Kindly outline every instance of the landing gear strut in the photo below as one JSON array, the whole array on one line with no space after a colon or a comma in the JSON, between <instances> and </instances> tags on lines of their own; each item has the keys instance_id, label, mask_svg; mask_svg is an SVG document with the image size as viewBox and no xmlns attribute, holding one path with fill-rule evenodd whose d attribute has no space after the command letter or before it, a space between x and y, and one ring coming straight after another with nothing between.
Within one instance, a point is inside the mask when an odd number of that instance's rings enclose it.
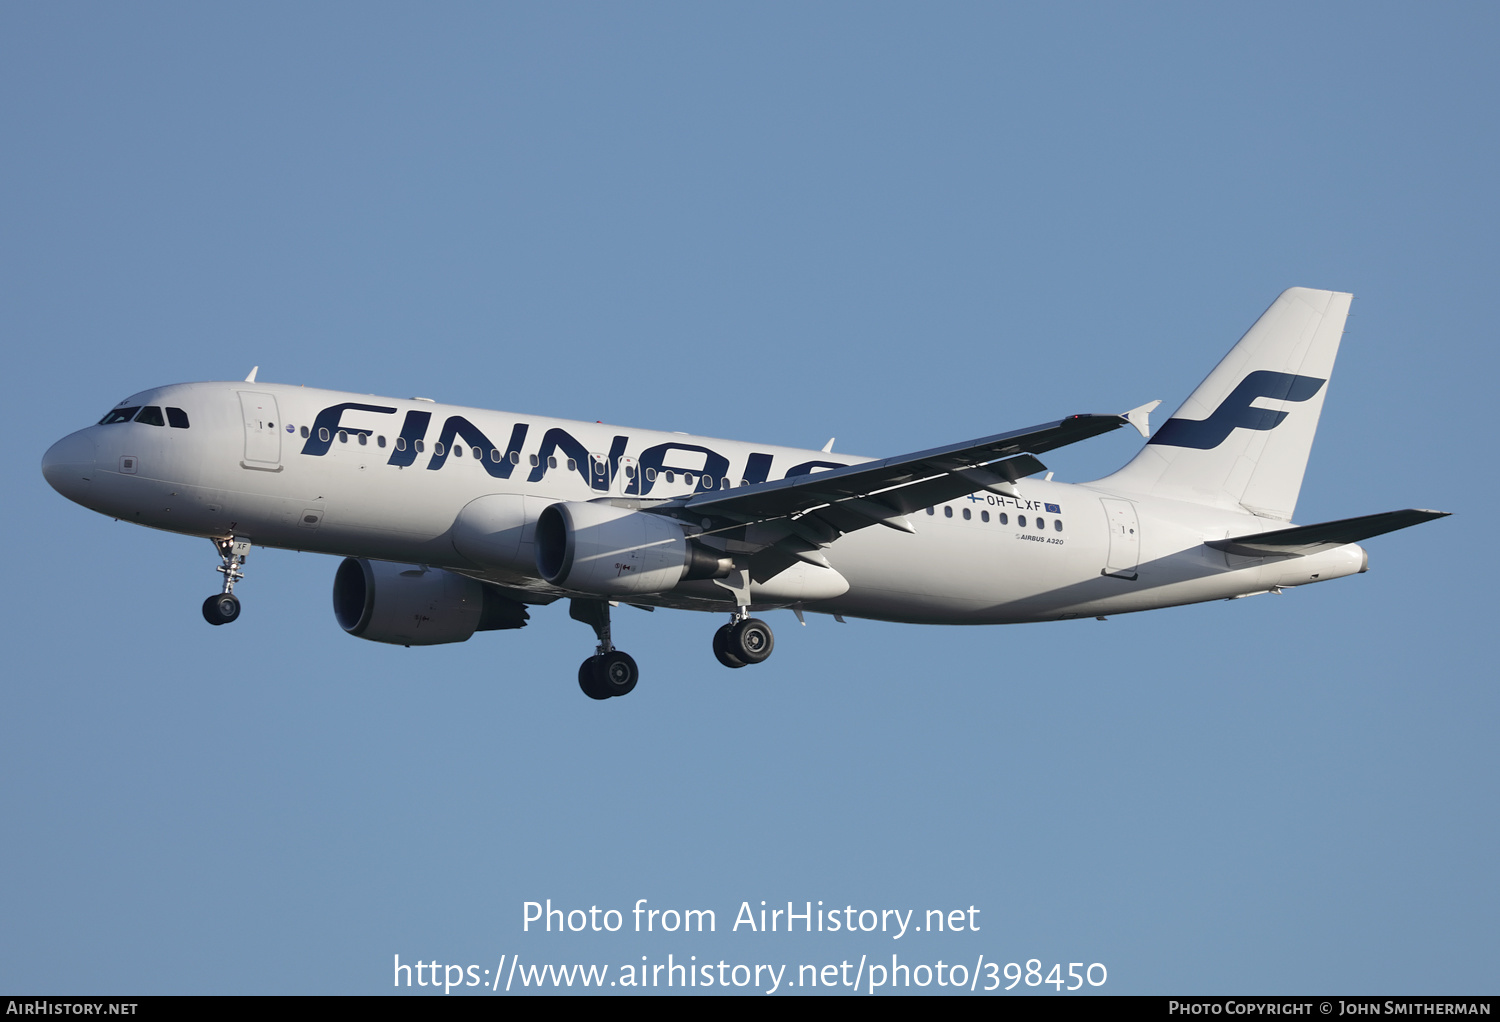
<instances>
[{"instance_id":1,"label":"landing gear strut","mask_svg":"<svg viewBox=\"0 0 1500 1022\"><path fill-rule=\"evenodd\" d=\"M238 537L213 541L223 563L216 570L224 575L222 593L207 597L202 606L202 612L206 621L214 626L234 622L240 614L240 602L233 594L234 584L244 578L244 573L240 569L245 563L251 544L249 540Z\"/></svg>"},{"instance_id":2,"label":"landing gear strut","mask_svg":"<svg viewBox=\"0 0 1500 1022\"><path fill-rule=\"evenodd\" d=\"M580 665L578 676L580 689L592 699L602 700L631 693L639 679L639 669L632 657L613 648L610 633L610 605L606 600L570 599L570 617L593 627L598 644L595 655L588 658Z\"/></svg>"},{"instance_id":3,"label":"landing gear strut","mask_svg":"<svg viewBox=\"0 0 1500 1022\"><path fill-rule=\"evenodd\" d=\"M770 656L774 648L774 635L770 627L764 621L748 617L748 612L742 608L736 612L733 620L716 631L713 640L713 650L716 658L726 667L735 668L761 663Z\"/></svg>"}]
</instances>

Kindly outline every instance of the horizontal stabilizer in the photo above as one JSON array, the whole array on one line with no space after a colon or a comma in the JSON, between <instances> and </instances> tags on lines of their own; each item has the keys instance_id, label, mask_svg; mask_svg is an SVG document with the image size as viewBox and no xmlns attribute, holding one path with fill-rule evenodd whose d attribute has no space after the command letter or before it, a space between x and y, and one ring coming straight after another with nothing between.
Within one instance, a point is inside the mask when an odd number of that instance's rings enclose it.
<instances>
[{"instance_id":1,"label":"horizontal stabilizer","mask_svg":"<svg viewBox=\"0 0 1500 1022\"><path fill-rule=\"evenodd\" d=\"M1206 541L1204 545L1230 553L1248 556L1283 555L1306 555L1342 546L1446 516L1447 512L1419 509L1406 509L1219 540Z\"/></svg>"}]
</instances>

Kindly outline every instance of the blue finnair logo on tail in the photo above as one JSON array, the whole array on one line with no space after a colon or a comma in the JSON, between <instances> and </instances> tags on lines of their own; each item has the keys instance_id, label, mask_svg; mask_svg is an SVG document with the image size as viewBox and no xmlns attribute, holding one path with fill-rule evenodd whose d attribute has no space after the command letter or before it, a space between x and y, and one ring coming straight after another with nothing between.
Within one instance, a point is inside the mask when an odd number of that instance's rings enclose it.
<instances>
[{"instance_id":1,"label":"blue finnair logo on tail","mask_svg":"<svg viewBox=\"0 0 1500 1022\"><path fill-rule=\"evenodd\" d=\"M1256 371L1247 375L1208 418L1202 420L1170 419L1157 432L1149 443L1204 450L1217 448L1236 427L1268 432L1287 418L1288 412L1252 407L1251 402L1259 398L1296 402L1309 400L1319 392L1327 380L1271 371Z\"/></svg>"}]
</instances>

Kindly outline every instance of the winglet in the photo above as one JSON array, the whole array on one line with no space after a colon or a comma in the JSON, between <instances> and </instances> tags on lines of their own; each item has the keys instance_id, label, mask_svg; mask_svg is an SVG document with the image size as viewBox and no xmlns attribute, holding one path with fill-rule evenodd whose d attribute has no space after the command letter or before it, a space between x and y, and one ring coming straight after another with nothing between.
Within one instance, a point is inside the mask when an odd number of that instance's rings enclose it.
<instances>
[{"instance_id":1,"label":"winglet","mask_svg":"<svg viewBox=\"0 0 1500 1022\"><path fill-rule=\"evenodd\" d=\"M833 445L837 437L831 437L821 450L825 453L831 453Z\"/></svg>"},{"instance_id":2,"label":"winglet","mask_svg":"<svg viewBox=\"0 0 1500 1022\"><path fill-rule=\"evenodd\" d=\"M1122 418L1126 419L1140 434L1143 438L1150 439L1149 413L1162 403L1159 399L1122 413Z\"/></svg>"},{"instance_id":3,"label":"winglet","mask_svg":"<svg viewBox=\"0 0 1500 1022\"><path fill-rule=\"evenodd\" d=\"M253 368L243 382L252 383L256 382L256 376L258 372L258 365Z\"/></svg>"}]
</instances>

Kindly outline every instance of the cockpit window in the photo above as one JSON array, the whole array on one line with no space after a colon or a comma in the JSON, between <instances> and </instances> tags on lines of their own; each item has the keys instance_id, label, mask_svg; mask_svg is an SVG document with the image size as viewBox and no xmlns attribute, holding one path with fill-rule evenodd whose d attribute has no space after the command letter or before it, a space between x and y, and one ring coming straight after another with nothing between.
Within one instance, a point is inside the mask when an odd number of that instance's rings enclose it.
<instances>
[{"instance_id":1,"label":"cockpit window","mask_svg":"<svg viewBox=\"0 0 1500 1022\"><path fill-rule=\"evenodd\" d=\"M131 407L117 408L112 410L100 420L99 425L113 424L130 421L140 409L140 405Z\"/></svg>"},{"instance_id":2,"label":"cockpit window","mask_svg":"<svg viewBox=\"0 0 1500 1022\"><path fill-rule=\"evenodd\" d=\"M165 409L168 422L171 427L184 429L189 428L189 420L185 411L179 408L171 407Z\"/></svg>"},{"instance_id":3,"label":"cockpit window","mask_svg":"<svg viewBox=\"0 0 1500 1022\"><path fill-rule=\"evenodd\" d=\"M162 414L161 408L157 406L147 406L141 409L140 413L136 416L134 421L144 424L156 426L165 426L165 422Z\"/></svg>"}]
</instances>

